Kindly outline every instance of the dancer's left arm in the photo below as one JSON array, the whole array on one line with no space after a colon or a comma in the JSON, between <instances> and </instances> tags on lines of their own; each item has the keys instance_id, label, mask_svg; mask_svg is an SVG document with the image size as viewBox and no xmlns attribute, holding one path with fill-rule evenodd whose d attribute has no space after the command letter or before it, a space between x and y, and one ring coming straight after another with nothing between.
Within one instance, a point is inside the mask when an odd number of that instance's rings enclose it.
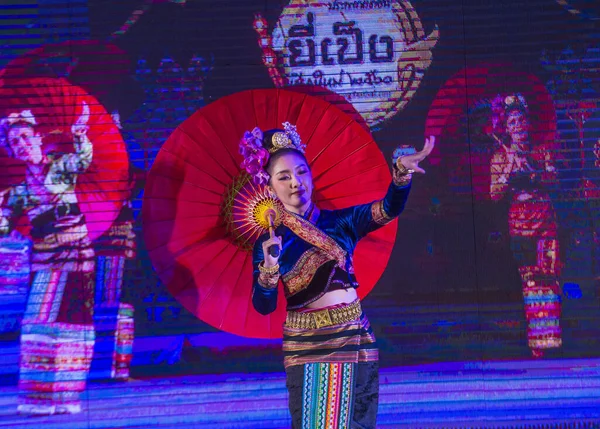
<instances>
[{"instance_id":1,"label":"dancer's left arm","mask_svg":"<svg viewBox=\"0 0 600 429\"><path fill-rule=\"evenodd\" d=\"M74 141L74 153L70 153L63 155L52 161L50 168L45 180L45 186L52 192L56 194L71 192L74 190L78 175L85 172L92 163L93 155L93 145L87 135L89 128L87 124L89 120L90 114L89 106L84 102L82 106L82 114L71 128Z\"/></svg>"},{"instance_id":2,"label":"dancer's left arm","mask_svg":"<svg viewBox=\"0 0 600 429\"><path fill-rule=\"evenodd\" d=\"M409 155L399 157L393 165L393 179L384 198L370 203L355 206L338 211L338 220L355 243L370 232L374 231L391 222L403 212L411 187L413 173L424 174L425 170L418 165L433 151L436 138L432 136L425 141L424 148L419 152Z\"/></svg>"}]
</instances>

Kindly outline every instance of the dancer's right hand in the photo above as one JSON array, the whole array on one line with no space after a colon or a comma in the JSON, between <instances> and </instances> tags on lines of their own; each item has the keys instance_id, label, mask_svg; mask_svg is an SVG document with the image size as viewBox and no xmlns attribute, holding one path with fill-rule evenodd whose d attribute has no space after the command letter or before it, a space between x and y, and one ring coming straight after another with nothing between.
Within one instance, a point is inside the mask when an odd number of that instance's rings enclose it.
<instances>
[{"instance_id":1,"label":"dancer's right hand","mask_svg":"<svg viewBox=\"0 0 600 429\"><path fill-rule=\"evenodd\" d=\"M88 123L90 116L90 111L89 106L84 101L82 104L82 114L72 126L71 129L72 134L77 138L81 137L87 133L89 129Z\"/></svg>"},{"instance_id":2,"label":"dancer's right hand","mask_svg":"<svg viewBox=\"0 0 600 429\"><path fill-rule=\"evenodd\" d=\"M274 266L278 264L279 257L276 258L270 255L268 250L272 245L279 247L281 253L282 247L282 238L279 236L272 236L266 240L262 243L262 247L264 256L264 267L269 268Z\"/></svg>"}]
</instances>

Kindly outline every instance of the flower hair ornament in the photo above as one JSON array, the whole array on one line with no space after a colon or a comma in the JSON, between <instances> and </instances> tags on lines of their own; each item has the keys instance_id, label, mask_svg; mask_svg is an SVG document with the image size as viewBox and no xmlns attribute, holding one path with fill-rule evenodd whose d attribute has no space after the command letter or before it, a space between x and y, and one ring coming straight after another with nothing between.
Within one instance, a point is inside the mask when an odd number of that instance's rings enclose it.
<instances>
[{"instance_id":1,"label":"flower hair ornament","mask_svg":"<svg viewBox=\"0 0 600 429\"><path fill-rule=\"evenodd\" d=\"M239 151L244 159L240 166L252 177L254 183L258 185L265 185L269 182L270 177L264 168L268 162L271 154L283 149L294 149L304 154L306 146L302 142L295 125L293 125L288 122L283 122L283 131L276 131L271 137L271 148L266 148L264 144L264 133L260 128L256 127L251 131L246 131L239 144Z\"/></svg>"}]
</instances>

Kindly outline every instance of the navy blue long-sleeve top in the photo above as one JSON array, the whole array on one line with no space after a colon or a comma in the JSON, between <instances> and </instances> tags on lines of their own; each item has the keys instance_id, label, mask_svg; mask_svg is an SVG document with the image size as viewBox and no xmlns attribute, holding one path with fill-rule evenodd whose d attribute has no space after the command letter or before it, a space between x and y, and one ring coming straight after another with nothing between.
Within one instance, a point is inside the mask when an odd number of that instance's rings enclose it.
<instances>
[{"instance_id":1,"label":"navy blue long-sleeve top","mask_svg":"<svg viewBox=\"0 0 600 429\"><path fill-rule=\"evenodd\" d=\"M283 223L276 228L275 235L282 237L282 249L279 259L279 274L284 287L288 310L302 308L318 299L330 290L352 287L358 287L352 263L352 255L359 240L369 233L389 223L403 211L412 184L397 184L392 181L384 198L374 202L337 210L314 210L307 212L303 218L309 227L303 230L304 239ZM262 280L259 266L264 260L262 243L269 238L269 234L264 234L256 241L253 251L253 287L252 300L254 308L261 314L266 315L274 311L277 303L278 287L271 287ZM337 252L329 252L310 243L305 234L314 234L314 229L310 225L315 226L335 241ZM287 213L291 216L300 217L299 215Z\"/></svg>"}]
</instances>

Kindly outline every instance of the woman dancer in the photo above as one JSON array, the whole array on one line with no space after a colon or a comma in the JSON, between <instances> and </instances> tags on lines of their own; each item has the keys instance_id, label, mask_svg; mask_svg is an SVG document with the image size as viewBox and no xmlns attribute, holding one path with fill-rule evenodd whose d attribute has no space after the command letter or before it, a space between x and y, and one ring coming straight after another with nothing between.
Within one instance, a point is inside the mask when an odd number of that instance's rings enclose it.
<instances>
[{"instance_id":1,"label":"woman dancer","mask_svg":"<svg viewBox=\"0 0 600 429\"><path fill-rule=\"evenodd\" d=\"M263 133L258 129L246 133L240 144L241 153L246 158L242 165L259 183L263 182L285 207L287 220L275 229L275 235L266 234L258 239L253 250L254 277L252 302L256 310L265 315L275 311L279 280L283 282L288 311L284 328L283 349L290 411L294 428L375 428L379 393L378 370L378 351L370 324L362 311L356 290L358 286L354 273L352 255L358 241L370 232L390 222L402 212L410 190L412 174L425 172L418 164L430 154L434 145L434 138L427 140L421 152L399 157L393 165L393 180L383 200L339 210L319 210L312 200L313 185L310 167L304 155L304 146L294 126L284 122L284 128ZM281 250L278 257L273 248Z\"/></svg>"},{"instance_id":2,"label":"woman dancer","mask_svg":"<svg viewBox=\"0 0 600 429\"><path fill-rule=\"evenodd\" d=\"M509 201L509 231L513 253L519 266L519 272L521 276L527 323L528 343L534 357L542 357L545 349L560 347L562 342L559 321L561 307L558 277L560 266L556 215L547 191L548 186L556 182L556 171L549 152L542 145L536 146L532 145L529 133L530 126L526 101L520 94L497 98L495 102L495 113L494 121L505 132L497 138L501 144L494 154L491 161L491 182L490 197L497 202L506 196Z\"/></svg>"},{"instance_id":3,"label":"woman dancer","mask_svg":"<svg viewBox=\"0 0 600 429\"><path fill-rule=\"evenodd\" d=\"M75 152L59 156L45 156L42 150L44 134L39 131L40 125L31 110L17 111L0 120L0 144L10 155L26 164L25 182L3 192L0 201L0 233L7 234L14 228L16 220L24 213L29 217L33 242L32 261L32 282L21 330L19 394L18 412L26 414L76 413L81 411L79 394L84 390L94 347L93 309L94 287L94 255L84 217L79 207L75 187L78 175L84 172L92 162L93 146L87 135L90 109L84 102L79 110L81 114L71 129Z\"/></svg>"}]
</instances>

